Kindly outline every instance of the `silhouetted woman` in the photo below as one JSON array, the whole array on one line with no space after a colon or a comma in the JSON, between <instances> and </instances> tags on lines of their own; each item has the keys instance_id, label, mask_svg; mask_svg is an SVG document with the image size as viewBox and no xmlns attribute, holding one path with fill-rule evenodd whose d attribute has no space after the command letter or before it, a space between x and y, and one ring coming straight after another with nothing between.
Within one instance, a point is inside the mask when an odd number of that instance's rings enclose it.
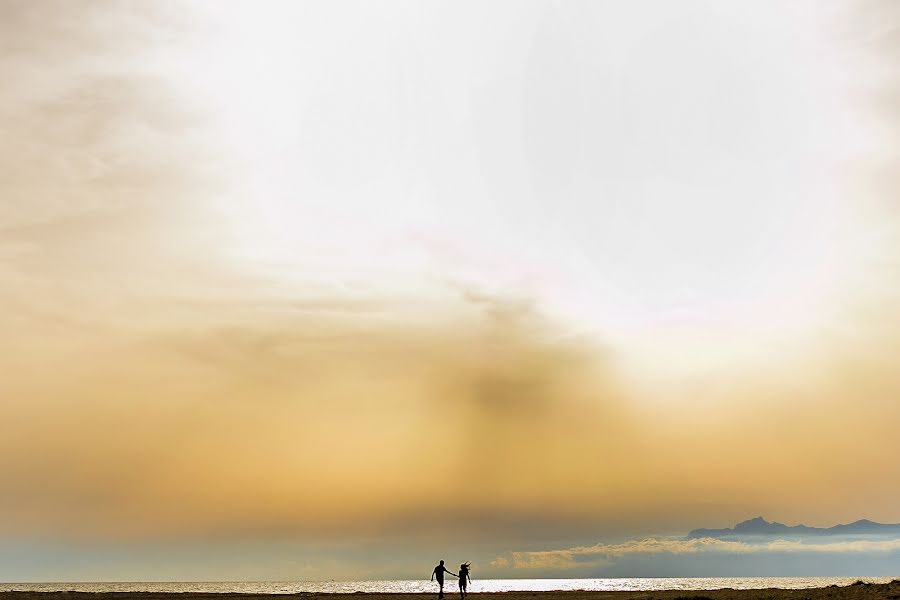
<instances>
[{"instance_id":1,"label":"silhouetted woman","mask_svg":"<svg viewBox=\"0 0 900 600\"><path fill-rule=\"evenodd\" d=\"M459 570L459 586L461 598L465 598L466 594L467 583L471 583L471 579L469 573L470 564L468 563L461 564Z\"/></svg>"}]
</instances>

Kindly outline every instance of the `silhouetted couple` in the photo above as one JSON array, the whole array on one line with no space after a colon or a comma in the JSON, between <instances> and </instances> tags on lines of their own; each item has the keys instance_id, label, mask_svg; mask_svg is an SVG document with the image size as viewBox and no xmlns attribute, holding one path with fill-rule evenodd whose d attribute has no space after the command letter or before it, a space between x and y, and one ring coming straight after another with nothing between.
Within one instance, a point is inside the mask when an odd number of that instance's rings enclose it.
<instances>
[{"instance_id":1,"label":"silhouetted couple","mask_svg":"<svg viewBox=\"0 0 900 600\"><path fill-rule=\"evenodd\" d=\"M431 580L434 581L436 577L439 587L439 599L443 599L444 573L447 573L459 579L460 598L465 598L467 585L471 580L469 573L470 564L468 562L460 565L459 571L458 575L451 572L445 568L443 559L434 569Z\"/></svg>"}]
</instances>

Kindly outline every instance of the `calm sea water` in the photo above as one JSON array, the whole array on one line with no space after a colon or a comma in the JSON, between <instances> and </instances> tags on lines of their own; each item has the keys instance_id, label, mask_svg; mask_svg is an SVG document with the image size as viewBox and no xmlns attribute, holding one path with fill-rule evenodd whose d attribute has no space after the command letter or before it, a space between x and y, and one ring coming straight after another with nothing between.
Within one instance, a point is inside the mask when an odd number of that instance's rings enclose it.
<instances>
[{"instance_id":1,"label":"calm sea water","mask_svg":"<svg viewBox=\"0 0 900 600\"><path fill-rule=\"evenodd\" d=\"M743 577L727 578L625 578L603 579L514 579L473 581L469 592L538 591L563 591L568 590L615 591L704 590L727 588L742 589L760 589L769 588L800 589L832 585L848 585L858 580L876 583L888 583L894 577ZM275 593L286 594L306 592L327 593L377 592L388 593L434 593L438 589L435 583L419 580L385 580L381 581L324 582L152 582L0 583L0 591L64 591L106 592L115 591L238 593ZM455 586L450 583L448 598L453 600Z\"/></svg>"}]
</instances>

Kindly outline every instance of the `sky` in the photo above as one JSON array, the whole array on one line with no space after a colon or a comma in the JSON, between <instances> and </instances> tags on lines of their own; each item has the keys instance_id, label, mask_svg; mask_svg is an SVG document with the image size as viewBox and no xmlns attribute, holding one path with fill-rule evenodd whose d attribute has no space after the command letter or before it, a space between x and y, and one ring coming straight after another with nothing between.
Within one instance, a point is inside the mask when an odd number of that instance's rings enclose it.
<instances>
[{"instance_id":1,"label":"sky","mask_svg":"<svg viewBox=\"0 0 900 600\"><path fill-rule=\"evenodd\" d=\"M0 581L424 578L438 558L474 562L473 577L827 574L897 574L900 540L845 540L822 546L732 546L681 539L691 528L728 526L759 514L785 523L827 526L863 518L900 523L900 437L900 205L898 201L900 9L889 0L768 1L438 2L0 0L0 480Z\"/></svg>"}]
</instances>

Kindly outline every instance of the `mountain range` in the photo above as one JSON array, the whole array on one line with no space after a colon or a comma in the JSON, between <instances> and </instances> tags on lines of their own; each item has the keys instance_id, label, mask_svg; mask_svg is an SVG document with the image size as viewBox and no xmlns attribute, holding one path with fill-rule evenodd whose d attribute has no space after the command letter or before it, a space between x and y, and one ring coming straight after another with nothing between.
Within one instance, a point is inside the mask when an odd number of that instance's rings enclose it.
<instances>
[{"instance_id":1,"label":"mountain range","mask_svg":"<svg viewBox=\"0 0 900 600\"><path fill-rule=\"evenodd\" d=\"M732 528L716 529L710 529L702 528L693 530L687 535L687 539L706 538L719 538L723 539L753 536L778 537L839 536L895 536L900 535L900 524L883 524L864 519L847 524L841 524L826 528L812 527L801 525L790 526L776 522L769 522L760 516L739 523Z\"/></svg>"}]
</instances>

